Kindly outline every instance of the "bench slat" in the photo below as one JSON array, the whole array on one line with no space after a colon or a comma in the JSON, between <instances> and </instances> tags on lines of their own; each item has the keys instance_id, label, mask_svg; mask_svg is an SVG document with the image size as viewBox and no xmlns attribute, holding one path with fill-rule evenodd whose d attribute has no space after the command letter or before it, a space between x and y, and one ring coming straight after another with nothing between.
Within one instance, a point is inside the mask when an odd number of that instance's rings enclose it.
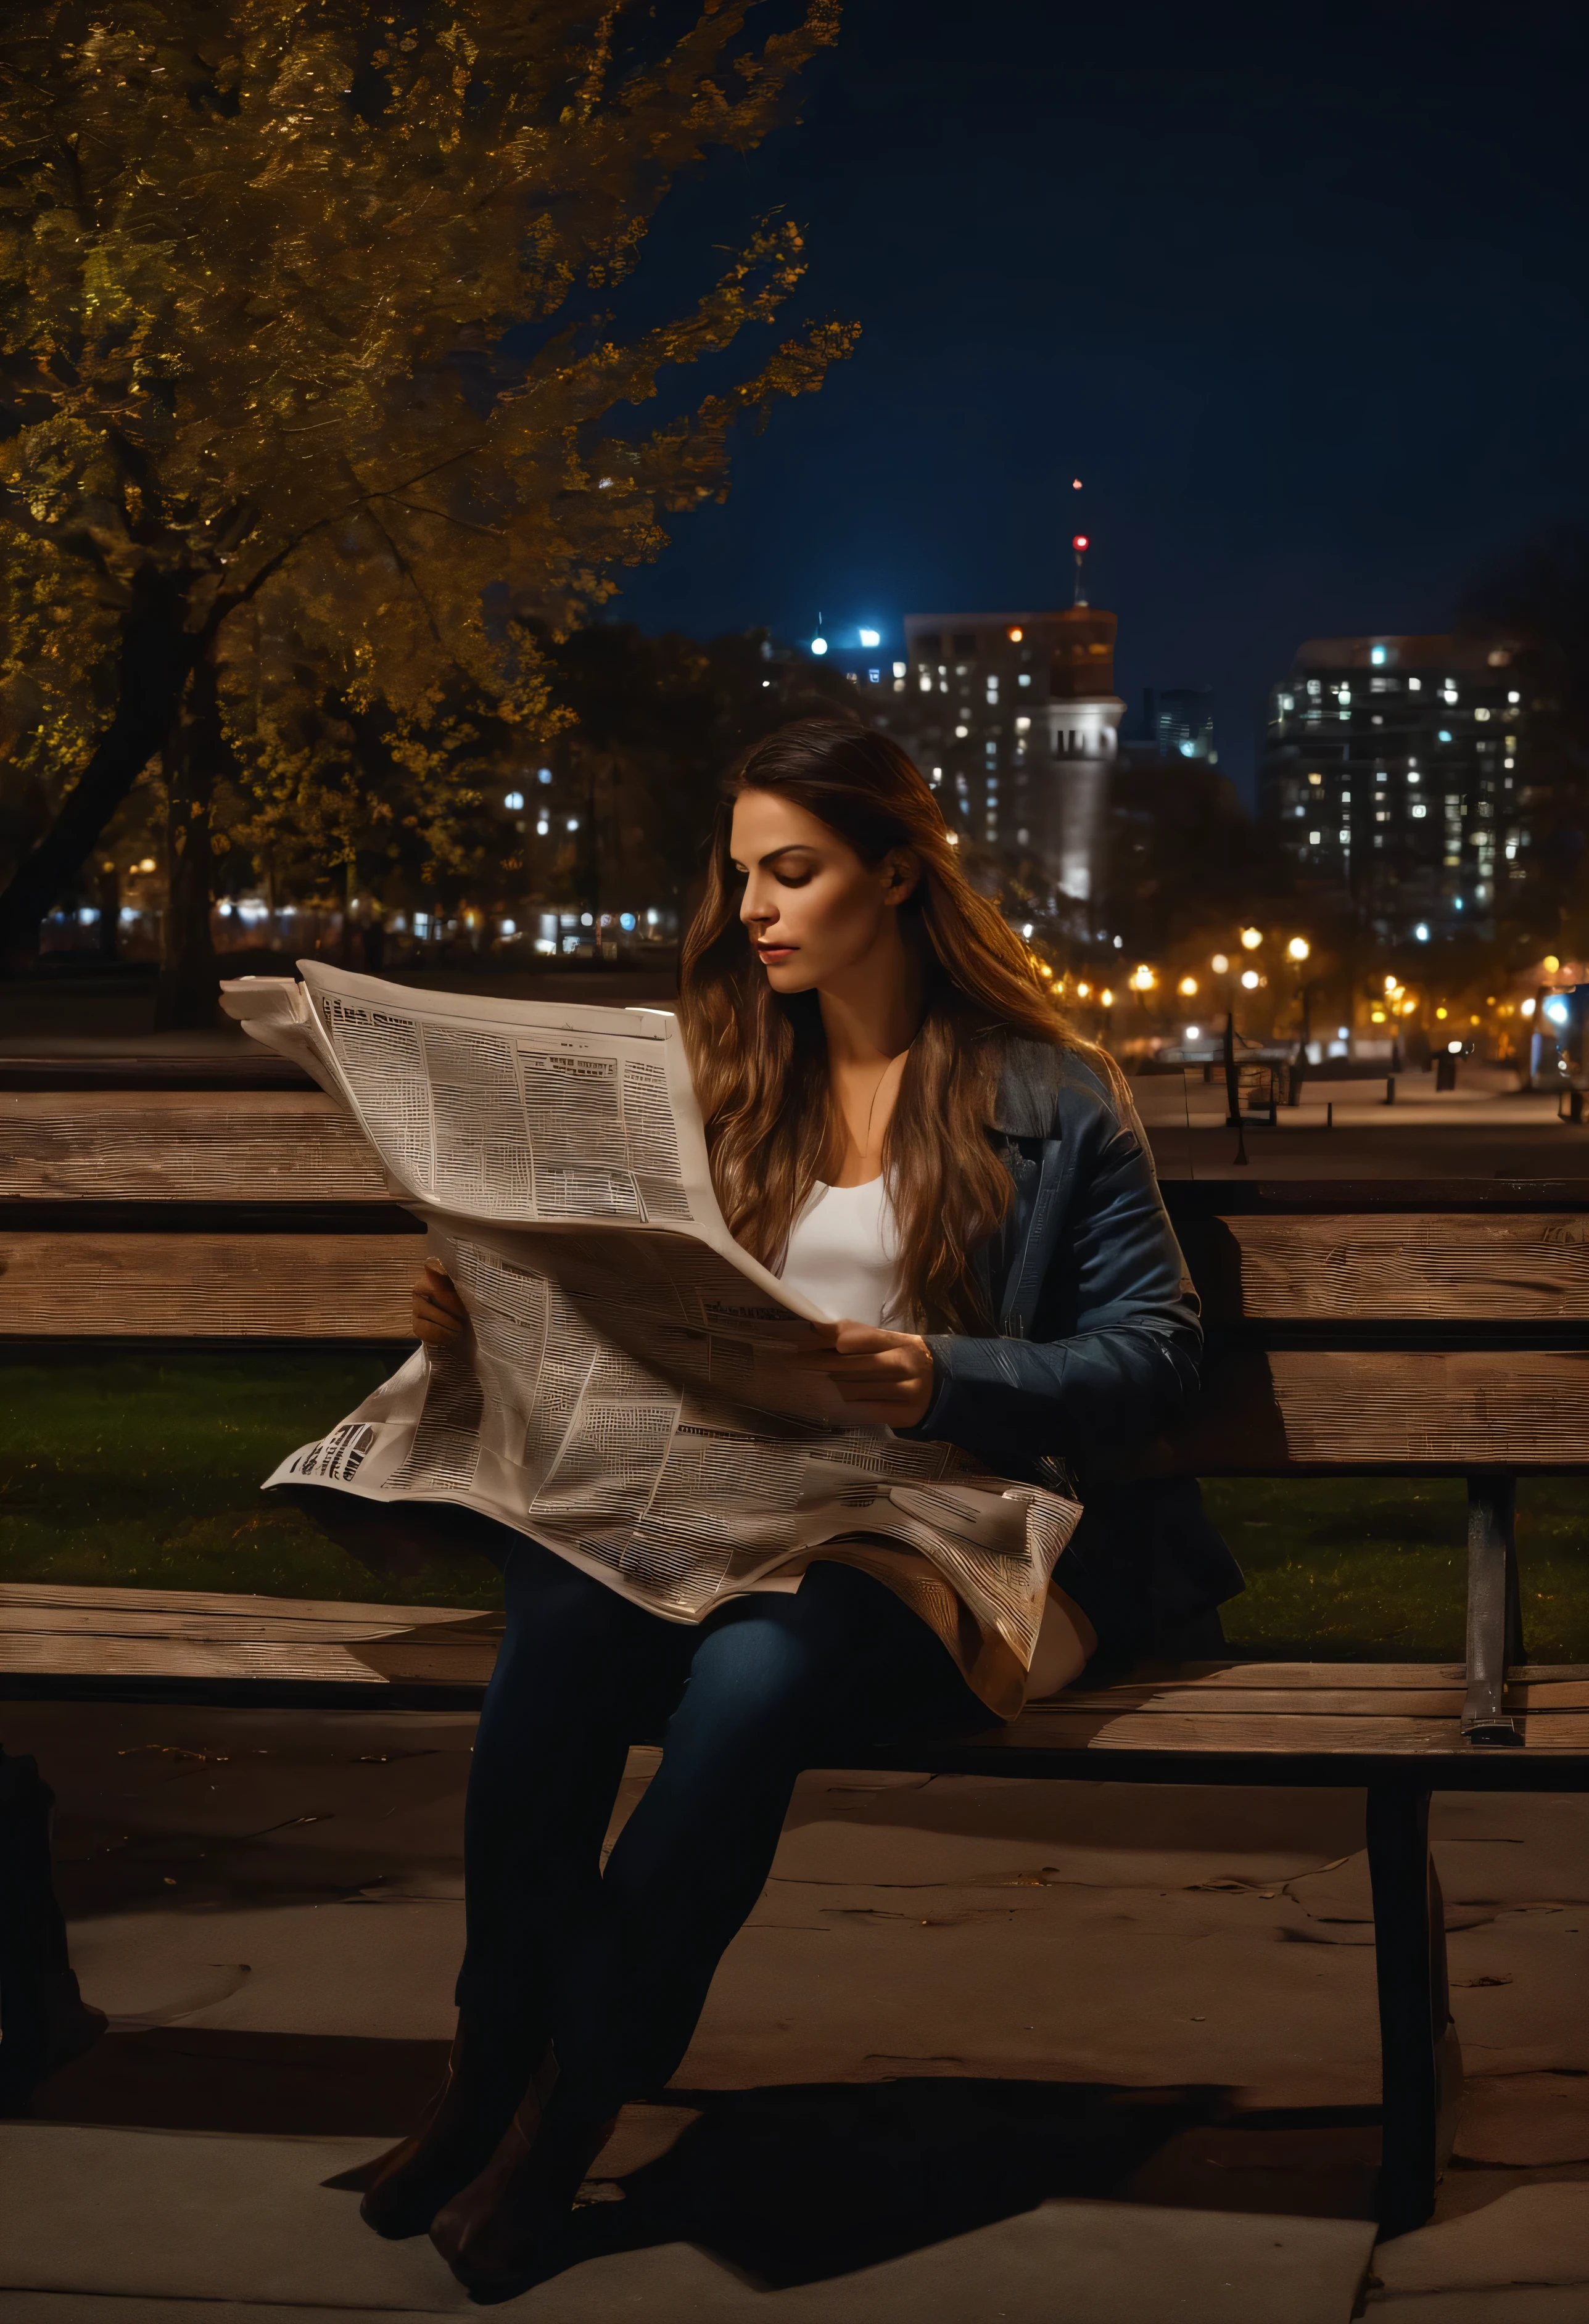
<instances>
[{"instance_id":1,"label":"bench slat","mask_svg":"<svg viewBox=\"0 0 1589 2324\"><path fill-rule=\"evenodd\" d=\"M501 1618L448 1606L391 1604L348 1600L321 1601L251 1593L185 1591L109 1585L83 1585L44 1582L0 1583L0 1629L4 1629L13 1609L41 1607L83 1611L125 1611L157 1616L167 1613L210 1614L224 1619L254 1612L270 1618L322 1621L337 1625L352 1621L411 1628L427 1624L477 1623Z\"/></svg>"},{"instance_id":2,"label":"bench slat","mask_svg":"<svg viewBox=\"0 0 1589 2324\"><path fill-rule=\"evenodd\" d=\"M1151 1714L1136 1710L1088 1711L1041 1705L1030 1709L993 1742L1011 1750L1130 1750L1222 1754L1396 1756L1463 1749L1459 1716L1442 1718L1333 1716L1305 1712L1280 1715L1207 1715L1183 1709ZM1589 1713L1534 1713L1518 1720L1526 1749L1589 1749Z\"/></svg>"},{"instance_id":3,"label":"bench slat","mask_svg":"<svg viewBox=\"0 0 1589 2324\"><path fill-rule=\"evenodd\" d=\"M1207 1314L1215 1320L1351 1321L1519 1320L1538 1323L1589 1319L1589 1216L1566 1214L1386 1214L1326 1216L1231 1216L1193 1224L1185 1234L1186 1248Z\"/></svg>"},{"instance_id":4,"label":"bench slat","mask_svg":"<svg viewBox=\"0 0 1589 2324\"><path fill-rule=\"evenodd\" d=\"M1154 1450L1145 1465L1166 1473L1255 1475L1323 1470L1434 1469L1462 1473L1477 1468L1556 1471L1589 1467L1589 1353L1572 1351L1395 1351L1239 1350L1216 1360L1188 1423Z\"/></svg>"},{"instance_id":5,"label":"bench slat","mask_svg":"<svg viewBox=\"0 0 1589 2324\"><path fill-rule=\"evenodd\" d=\"M73 1638L96 1637L149 1640L193 1639L219 1643L250 1641L291 1645L377 1640L404 1634L410 1626L401 1619L373 1622L366 1618L338 1621L328 1617L313 1620L238 1610L230 1615L164 1613L142 1617L134 1611L9 1608L0 1617L0 1641L18 1637Z\"/></svg>"},{"instance_id":6,"label":"bench slat","mask_svg":"<svg viewBox=\"0 0 1589 2324\"><path fill-rule=\"evenodd\" d=\"M219 1093L87 1092L0 1093L0 1200L165 1200L247 1203L383 1202L389 1194L377 1161L350 1119L322 1092L269 1091Z\"/></svg>"},{"instance_id":7,"label":"bench slat","mask_svg":"<svg viewBox=\"0 0 1589 2324\"><path fill-rule=\"evenodd\" d=\"M409 1288L420 1264L411 1238L356 1235L61 1234L0 1231L0 1331L2 1334L69 1338L88 1336L411 1339Z\"/></svg>"}]
</instances>

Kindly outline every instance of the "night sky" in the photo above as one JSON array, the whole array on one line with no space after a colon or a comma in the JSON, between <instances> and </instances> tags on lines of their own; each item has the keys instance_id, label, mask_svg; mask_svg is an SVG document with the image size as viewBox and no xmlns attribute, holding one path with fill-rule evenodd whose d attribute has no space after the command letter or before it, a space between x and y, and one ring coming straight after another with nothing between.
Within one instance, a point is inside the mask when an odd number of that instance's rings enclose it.
<instances>
[{"instance_id":1,"label":"night sky","mask_svg":"<svg viewBox=\"0 0 1589 2324\"><path fill-rule=\"evenodd\" d=\"M729 503L681 521L660 565L633 576L614 614L703 635L766 622L782 638L808 638L819 608L839 642L866 622L896 644L907 612L1036 608L1070 601L1069 533L1091 533L1090 596L1120 613L1119 687L1135 717L1143 685L1213 685L1223 766L1248 787L1261 696L1308 633L1442 628L1475 563L1542 524L1589 513L1585 437L1589 10L1527 0L1482 6L1419 0L1228 5L850 0L841 46L808 73L805 118L748 160L726 156L669 200L653 237L650 285L681 281L755 211L780 203L808 227L811 267L797 312L860 320L860 349L816 397L780 409L765 436L742 438Z\"/></svg>"}]
</instances>

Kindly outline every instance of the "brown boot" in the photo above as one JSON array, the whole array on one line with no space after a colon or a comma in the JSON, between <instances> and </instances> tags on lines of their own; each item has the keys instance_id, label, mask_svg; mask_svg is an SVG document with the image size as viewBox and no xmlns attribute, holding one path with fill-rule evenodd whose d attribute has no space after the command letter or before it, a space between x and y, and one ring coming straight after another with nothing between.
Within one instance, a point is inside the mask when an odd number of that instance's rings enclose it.
<instances>
[{"instance_id":1,"label":"brown boot","mask_svg":"<svg viewBox=\"0 0 1589 2324\"><path fill-rule=\"evenodd\" d=\"M359 2210L365 2222L385 2238L401 2239L426 2233L442 2205L472 2181L489 2161L527 2090L550 2057L542 2043L542 2058L533 2057L523 2043L504 2039L500 2030L462 2013L446 2075L418 2131L355 2174L365 2190Z\"/></svg>"},{"instance_id":2,"label":"brown boot","mask_svg":"<svg viewBox=\"0 0 1589 2324\"><path fill-rule=\"evenodd\" d=\"M539 2278L569 2217L579 2187L612 2133L616 2116L598 2124L562 2121L532 2093L518 2110L486 2168L437 2215L430 2227L431 2241L476 2304L494 2304L516 2297Z\"/></svg>"}]
</instances>

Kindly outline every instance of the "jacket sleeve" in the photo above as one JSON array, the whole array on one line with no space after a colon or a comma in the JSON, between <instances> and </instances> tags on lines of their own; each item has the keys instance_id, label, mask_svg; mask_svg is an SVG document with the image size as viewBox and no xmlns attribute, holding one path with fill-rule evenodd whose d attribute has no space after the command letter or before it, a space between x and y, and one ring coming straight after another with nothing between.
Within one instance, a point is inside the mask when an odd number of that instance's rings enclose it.
<instances>
[{"instance_id":1,"label":"jacket sleeve","mask_svg":"<svg viewBox=\"0 0 1589 2324\"><path fill-rule=\"evenodd\" d=\"M1198 1308L1135 1120L1122 1121L1105 1096L1073 1092L1059 1139L1049 1142L1044 1163L1062 1168L1070 1196L1039 1298L1030 1338L929 1335L936 1378L933 1403L913 1436L945 1438L986 1455L1084 1457L1094 1446L1151 1436L1176 1421L1197 1384L1202 1342Z\"/></svg>"}]
</instances>

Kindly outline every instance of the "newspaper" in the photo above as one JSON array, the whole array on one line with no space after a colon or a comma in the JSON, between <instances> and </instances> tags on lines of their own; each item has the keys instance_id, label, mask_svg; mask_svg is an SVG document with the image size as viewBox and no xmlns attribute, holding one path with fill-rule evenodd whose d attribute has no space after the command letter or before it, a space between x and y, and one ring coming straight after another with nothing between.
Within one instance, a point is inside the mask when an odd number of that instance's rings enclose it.
<instances>
[{"instance_id":1,"label":"newspaper","mask_svg":"<svg viewBox=\"0 0 1589 2324\"><path fill-rule=\"evenodd\" d=\"M524 1533L656 1613L685 1623L804 1563L820 1545L863 1539L916 1553L1023 1672L1030 1666L1051 1572L1080 1514L1073 1499L985 1474L958 1448L855 1425L833 1382L786 1360L826 1317L735 1243L719 1212L679 1024L666 1010L513 1002L413 990L303 961L297 979L250 978L222 983L223 1006L257 1039L296 1060L351 1113L378 1156L393 1193L427 1222L428 1248L457 1286L472 1326L456 1351L423 1347L346 1419L282 1462L266 1483L312 1482L374 1500L460 1503Z\"/></svg>"}]
</instances>

